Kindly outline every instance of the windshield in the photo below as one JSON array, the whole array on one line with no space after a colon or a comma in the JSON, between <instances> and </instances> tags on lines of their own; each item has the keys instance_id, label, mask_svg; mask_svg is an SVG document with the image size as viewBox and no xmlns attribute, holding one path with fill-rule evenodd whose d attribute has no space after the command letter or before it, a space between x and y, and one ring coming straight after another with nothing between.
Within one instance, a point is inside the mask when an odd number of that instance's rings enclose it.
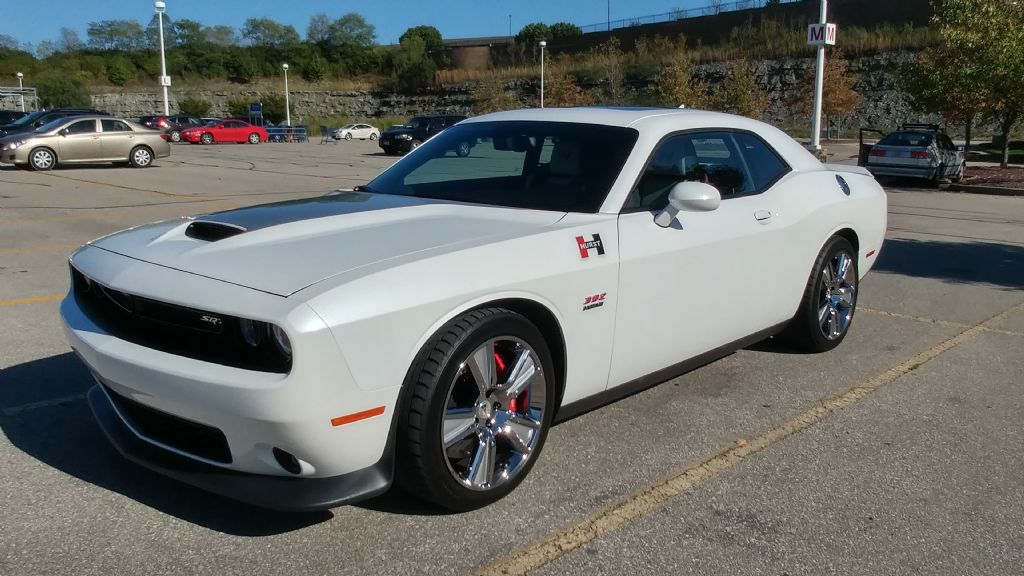
<instances>
[{"instance_id":1,"label":"windshield","mask_svg":"<svg viewBox=\"0 0 1024 576\"><path fill-rule=\"evenodd\" d=\"M22 117L11 123L11 126L25 126L34 121L46 113L46 111L38 111Z\"/></svg>"},{"instance_id":2,"label":"windshield","mask_svg":"<svg viewBox=\"0 0 1024 576\"><path fill-rule=\"evenodd\" d=\"M929 146L932 142L932 135L927 133L919 132L895 132L884 137L877 145L890 146L925 147Z\"/></svg>"},{"instance_id":3,"label":"windshield","mask_svg":"<svg viewBox=\"0 0 1024 576\"><path fill-rule=\"evenodd\" d=\"M423 144L410 156L394 165L371 182L366 188L373 193L420 197L519 208L593 213L598 211L638 138L637 130L628 128L588 124L528 121L504 121L461 124L448 129Z\"/></svg>"}]
</instances>

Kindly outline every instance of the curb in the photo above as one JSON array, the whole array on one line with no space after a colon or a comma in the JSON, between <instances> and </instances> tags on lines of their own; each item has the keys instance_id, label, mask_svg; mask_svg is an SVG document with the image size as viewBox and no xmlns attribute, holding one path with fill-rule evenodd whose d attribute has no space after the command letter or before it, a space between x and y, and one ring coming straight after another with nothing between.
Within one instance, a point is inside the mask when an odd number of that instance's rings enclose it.
<instances>
[{"instance_id":1,"label":"curb","mask_svg":"<svg viewBox=\"0 0 1024 576\"><path fill-rule=\"evenodd\" d=\"M1011 188L996 186L976 185L950 184L946 190L949 191L976 194L980 194L1006 196L1017 196L1024 197L1024 189L1018 188Z\"/></svg>"}]
</instances>

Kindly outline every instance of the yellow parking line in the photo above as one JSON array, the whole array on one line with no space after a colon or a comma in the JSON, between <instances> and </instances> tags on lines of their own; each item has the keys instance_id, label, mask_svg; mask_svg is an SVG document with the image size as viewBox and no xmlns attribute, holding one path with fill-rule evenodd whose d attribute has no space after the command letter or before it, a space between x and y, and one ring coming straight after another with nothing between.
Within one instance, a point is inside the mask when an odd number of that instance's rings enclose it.
<instances>
[{"instance_id":1,"label":"yellow parking line","mask_svg":"<svg viewBox=\"0 0 1024 576\"><path fill-rule=\"evenodd\" d=\"M53 295L49 295L7 300L0 300L0 307L6 307L20 305L55 301L63 298L65 294L57 294Z\"/></svg>"},{"instance_id":2,"label":"yellow parking line","mask_svg":"<svg viewBox=\"0 0 1024 576\"><path fill-rule=\"evenodd\" d=\"M1024 309L1024 301L980 323L965 327L954 336L939 343L887 370L854 385L845 391L825 399L795 417L749 441L739 439L731 446L668 478L640 489L625 499L607 507L582 520L564 528L547 537L498 559L478 570L476 575L524 575L543 566L588 543L634 521L672 498L689 492L746 459L823 420L831 414L861 401L877 390L891 384L932 359L984 332L1010 315Z\"/></svg>"},{"instance_id":3,"label":"yellow parking line","mask_svg":"<svg viewBox=\"0 0 1024 576\"><path fill-rule=\"evenodd\" d=\"M66 252L77 248L81 246L81 244L59 244L57 245L47 245L33 246L14 248L0 248L0 255L46 252Z\"/></svg>"}]
</instances>

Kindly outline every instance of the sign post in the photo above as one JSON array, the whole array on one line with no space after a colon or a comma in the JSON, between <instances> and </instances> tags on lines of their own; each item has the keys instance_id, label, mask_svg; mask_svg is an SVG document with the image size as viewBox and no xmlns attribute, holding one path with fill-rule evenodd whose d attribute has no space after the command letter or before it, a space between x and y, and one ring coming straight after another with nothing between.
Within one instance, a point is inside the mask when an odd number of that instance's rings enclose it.
<instances>
[{"instance_id":1,"label":"sign post","mask_svg":"<svg viewBox=\"0 0 1024 576\"><path fill-rule=\"evenodd\" d=\"M810 146L813 150L821 150L820 135L822 109L822 98L824 77L825 55L825 45L835 45L837 28L835 24L827 23L827 0L821 0L820 9L820 23L808 25L808 45L817 45L817 63L815 77L815 87Z\"/></svg>"}]
</instances>

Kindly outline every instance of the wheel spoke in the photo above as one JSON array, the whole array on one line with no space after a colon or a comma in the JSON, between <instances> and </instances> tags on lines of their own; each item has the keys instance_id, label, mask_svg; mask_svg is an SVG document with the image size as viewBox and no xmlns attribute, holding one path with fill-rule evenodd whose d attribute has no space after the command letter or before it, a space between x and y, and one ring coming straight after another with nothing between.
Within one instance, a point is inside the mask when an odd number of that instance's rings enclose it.
<instances>
[{"instance_id":1,"label":"wheel spoke","mask_svg":"<svg viewBox=\"0 0 1024 576\"><path fill-rule=\"evenodd\" d=\"M819 325L824 327L827 319L830 308L830 304L827 300L826 302L819 310L818 315Z\"/></svg>"},{"instance_id":2,"label":"wheel spoke","mask_svg":"<svg viewBox=\"0 0 1024 576\"><path fill-rule=\"evenodd\" d=\"M494 437L489 434L480 438L471 464L467 472L467 480L475 487L482 488L491 484L495 465L495 444Z\"/></svg>"},{"instance_id":3,"label":"wheel spoke","mask_svg":"<svg viewBox=\"0 0 1024 576\"><path fill-rule=\"evenodd\" d=\"M823 266L822 275L822 281L825 287L830 288L834 283L834 278L833 271L830 266Z\"/></svg>"},{"instance_id":4,"label":"wheel spoke","mask_svg":"<svg viewBox=\"0 0 1024 576\"><path fill-rule=\"evenodd\" d=\"M529 349L522 349L517 352L515 360L507 381L502 390L502 394L506 403L516 398L522 394L533 381L535 377L539 374L539 370L534 361Z\"/></svg>"},{"instance_id":5,"label":"wheel spoke","mask_svg":"<svg viewBox=\"0 0 1024 576\"><path fill-rule=\"evenodd\" d=\"M828 323L829 335L832 337L838 336L840 334L839 325L839 312L834 308L830 308L830 315Z\"/></svg>"},{"instance_id":6,"label":"wheel spoke","mask_svg":"<svg viewBox=\"0 0 1024 576\"><path fill-rule=\"evenodd\" d=\"M467 360L467 366L471 373L479 389L482 396L497 386L497 372L495 362L494 341L489 341L475 351L471 357Z\"/></svg>"},{"instance_id":7,"label":"wheel spoke","mask_svg":"<svg viewBox=\"0 0 1024 576\"><path fill-rule=\"evenodd\" d=\"M443 447L446 449L470 436L477 429L477 424L473 407L467 408L453 408L446 411L443 421L444 430L443 443Z\"/></svg>"},{"instance_id":8,"label":"wheel spoke","mask_svg":"<svg viewBox=\"0 0 1024 576\"><path fill-rule=\"evenodd\" d=\"M525 456L530 454L532 450L528 443L519 432L516 426L513 426L510 419L507 426L500 430L498 433L501 437L507 440L514 451ZM529 430L526 430L526 438L529 439Z\"/></svg>"},{"instance_id":9,"label":"wheel spoke","mask_svg":"<svg viewBox=\"0 0 1024 576\"><path fill-rule=\"evenodd\" d=\"M841 252L838 256L836 268L836 279L837 287L843 283L848 283L847 277L852 259L845 252Z\"/></svg>"},{"instance_id":10,"label":"wheel spoke","mask_svg":"<svg viewBox=\"0 0 1024 576\"><path fill-rule=\"evenodd\" d=\"M524 427L531 430L536 430L540 428L541 424L540 419L535 419L535 415L539 417L539 411L534 410L530 410L531 414L527 415L514 413L509 413L508 423L517 426Z\"/></svg>"}]
</instances>

